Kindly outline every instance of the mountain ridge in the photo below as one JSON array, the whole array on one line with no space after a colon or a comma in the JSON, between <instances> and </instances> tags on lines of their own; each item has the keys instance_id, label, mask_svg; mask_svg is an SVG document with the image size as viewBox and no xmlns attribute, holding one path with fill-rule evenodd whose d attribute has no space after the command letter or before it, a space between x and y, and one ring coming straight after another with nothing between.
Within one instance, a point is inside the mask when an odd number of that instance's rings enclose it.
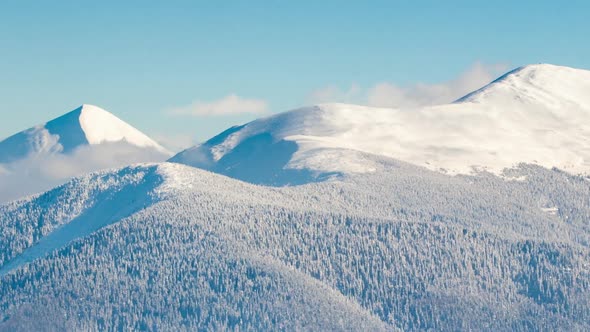
<instances>
[{"instance_id":1,"label":"mountain ridge","mask_svg":"<svg viewBox=\"0 0 590 332\"><path fill-rule=\"evenodd\" d=\"M501 175L503 171L522 163L530 163L550 168L557 167L573 174L590 173L590 125L590 78L590 71L550 65L533 65L518 68L451 104L431 106L413 110L381 108L342 104L321 104L280 113L229 129L208 141L183 151L169 160L199 167L260 184L282 185L307 182L337 174L355 174L379 170L379 162L374 161L375 157L395 159L449 174L472 174L483 171ZM240 173L239 164L246 164L250 168L265 169L260 174ZM273 179L265 182L263 174L271 174ZM279 160L271 160L270 155L277 155ZM269 168L269 160L276 164Z\"/></svg>"},{"instance_id":2,"label":"mountain ridge","mask_svg":"<svg viewBox=\"0 0 590 332\"><path fill-rule=\"evenodd\" d=\"M588 273L588 185L585 181L559 171L529 166L516 170L514 176L525 176L523 181L510 181L490 176L450 176L401 163L382 173L363 174L342 180L279 188L258 186L184 165L161 163L135 166L83 176L45 194L0 206L0 328L9 330L31 321L63 322L73 329L129 329L156 326L173 330L192 330L218 327L264 329L304 325L301 329L353 329L452 330L461 328L506 330L551 329L585 330L589 325L590 303L585 295L590 286ZM131 209L119 214L121 206Z\"/></svg>"},{"instance_id":3,"label":"mountain ridge","mask_svg":"<svg viewBox=\"0 0 590 332\"><path fill-rule=\"evenodd\" d=\"M470 101L472 102L479 101L490 90L507 87L516 88L520 88L520 92L525 92L526 88L534 87L543 89L549 92L565 92L560 90L559 85L570 80L580 79L584 81L583 86L587 86L590 79L590 70L575 68L544 63L545 64L534 64L522 66L514 69L497 78L488 84L458 99L455 103Z\"/></svg>"},{"instance_id":4,"label":"mountain ridge","mask_svg":"<svg viewBox=\"0 0 590 332\"><path fill-rule=\"evenodd\" d=\"M549 166L571 160L584 167L587 105L570 102L583 95L571 90L551 94L513 73L467 101L411 111L340 104L324 104L281 113L228 129L199 146L188 149L167 162L140 164L78 176L47 192L0 205L0 331L47 329L64 330L420 330L589 330L590 321L590 283L590 229L590 178ZM484 166L473 173L464 171L475 161ZM456 172L440 170L441 165L459 166ZM534 81L547 76L535 69ZM523 90L523 95L514 95L514 86Z\"/></svg>"}]
</instances>

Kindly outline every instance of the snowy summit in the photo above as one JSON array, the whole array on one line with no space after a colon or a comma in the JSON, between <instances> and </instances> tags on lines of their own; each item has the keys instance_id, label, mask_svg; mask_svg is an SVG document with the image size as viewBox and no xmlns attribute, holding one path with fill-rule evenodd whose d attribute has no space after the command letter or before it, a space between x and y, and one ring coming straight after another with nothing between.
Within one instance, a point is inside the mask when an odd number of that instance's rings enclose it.
<instances>
[{"instance_id":1,"label":"snowy summit","mask_svg":"<svg viewBox=\"0 0 590 332\"><path fill-rule=\"evenodd\" d=\"M0 163L14 162L31 154L44 153L71 153L77 148L88 145L96 145L106 143L124 142L137 147L153 149L164 154L170 153L157 143L141 132L110 113L96 106L84 104L78 108L45 124L36 126L16 134L0 142Z\"/></svg>"},{"instance_id":2,"label":"snowy summit","mask_svg":"<svg viewBox=\"0 0 590 332\"><path fill-rule=\"evenodd\" d=\"M171 153L143 133L101 108L90 105L83 105L76 109L44 124L33 127L16 134L0 142L0 203L45 190L62 183L72 177L107 168L118 167L134 163L163 161L170 157Z\"/></svg>"},{"instance_id":3,"label":"snowy summit","mask_svg":"<svg viewBox=\"0 0 590 332\"><path fill-rule=\"evenodd\" d=\"M550 65L530 65L513 70L486 86L450 104L427 107L415 110L378 108L341 104L326 104L303 108L257 120L242 126L232 128L200 145L182 152L170 160L207 169L252 182L270 184L302 183L325 175L375 172L384 158L394 159L450 174L469 174L483 170L498 174L520 163L527 163L559 168L571 173L586 173L590 171L590 71Z\"/></svg>"}]
</instances>

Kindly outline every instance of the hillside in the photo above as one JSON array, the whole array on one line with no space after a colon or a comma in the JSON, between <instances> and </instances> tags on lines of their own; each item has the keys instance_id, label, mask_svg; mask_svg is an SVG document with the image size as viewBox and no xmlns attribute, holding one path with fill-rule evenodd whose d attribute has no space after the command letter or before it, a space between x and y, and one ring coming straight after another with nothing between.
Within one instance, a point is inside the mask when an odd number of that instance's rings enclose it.
<instances>
[{"instance_id":1,"label":"hillside","mask_svg":"<svg viewBox=\"0 0 590 332\"><path fill-rule=\"evenodd\" d=\"M372 330L377 329L508 329L519 330L549 328L583 330L590 326L590 304L585 294L590 290L588 217L590 213L587 179L536 167L513 169L514 175L528 180L508 181L495 177L452 177L400 162L379 174L356 175L345 181L333 181L286 188L259 187L186 166L165 163L132 167L80 177L38 197L0 207L2 258L0 262L0 320L9 330L35 320L72 328L122 329L160 327L166 329L229 328L275 329L279 328Z\"/></svg>"}]
</instances>

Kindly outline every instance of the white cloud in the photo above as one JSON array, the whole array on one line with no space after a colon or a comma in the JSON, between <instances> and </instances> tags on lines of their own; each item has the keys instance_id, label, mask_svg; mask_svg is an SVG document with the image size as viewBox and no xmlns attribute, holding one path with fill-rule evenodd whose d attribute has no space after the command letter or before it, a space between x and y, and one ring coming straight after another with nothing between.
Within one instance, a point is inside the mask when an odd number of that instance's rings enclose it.
<instances>
[{"instance_id":1,"label":"white cloud","mask_svg":"<svg viewBox=\"0 0 590 332\"><path fill-rule=\"evenodd\" d=\"M139 162L157 162L166 160L169 156L155 150L136 147L123 142L107 143L96 145L80 147L71 154L36 154L24 159L8 164L0 164L0 203L16 199L25 195L42 192L67 181L72 177L82 175L89 172L107 168L120 167Z\"/></svg>"},{"instance_id":2,"label":"white cloud","mask_svg":"<svg viewBox=\"0 0 590 332\"><path fill-rule=\"evenodd\" d=\"M388 82L381 82L365 90L354 83L349 89L343 90L331 86L318 89L310 94L310 103L340 102L361 104L378 107L407 108L449 103L487 84L507 69L506 65L500 64L488 65L477 62L456 78L446 82L432 84L420 83L408 86L402 86Z\"/></svg>"},{"instance_id":3,"label":"white cloud","mask_svg":"<svg viewBox=\"0 0 590 332\"><path fill-rule=\"evenodd\" d=\"M261 99L253 99L243 98L234 94L231 94L218 100L206 102L202 101L196 101L189 105L171 109L167 112L170 114L179 115L206 116L228 115L241 114L260 114L268 112L268 105L266 101Z\"/></svg>"}]
</instances>

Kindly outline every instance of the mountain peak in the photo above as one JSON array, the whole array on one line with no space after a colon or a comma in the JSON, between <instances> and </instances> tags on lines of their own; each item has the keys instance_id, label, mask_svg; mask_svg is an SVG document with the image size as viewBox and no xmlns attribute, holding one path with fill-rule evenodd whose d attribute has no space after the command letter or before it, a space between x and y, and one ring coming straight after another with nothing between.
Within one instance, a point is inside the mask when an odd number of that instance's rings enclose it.
<instances>
[{"instance_id":1,"label":"mountain peak","mask_svg":"<svg viewBox=\"0 0 590 332\"><path fill-rule=\"evenodd\" d=\"M7 163L15 161L35 153L72 153L77 147L106 143L125 142L136 147L153 149L161 153L170 154L167 150L141 132L109 112L97 106L84 104L77 108L44 124L35 126L0 141L0 163Z\"/></svg>"},{"instance_id":2,"label":"mountain peak","mask_svg":"<svg viewBox=\"0 0 590 332\"><path fill-rule=\"evenodd\" d=\"M560 70L580 70L569 67L551 64L549 63L537 63L535 64L530 64L521 66L516 68L512 71L510 72L524 72L539 71Z\"/></svg>"},{"instance_id":3,"label":"mountain peak","mask_svg":"<svg viewBox=\"0 0 590 332\"><path fill-rule=\"evenodd\" d=\"M532 64L519 67L503 75L499 78L493 81L491 84L497 83L508 80L525 82L531 84L543 84L552 78L562 79L566 77L576 79L581 75L589 75L590 71L563 66L544 63L540 63L538 64Z\"/></svg>"},{"instance_id":4,"label":"mountain peak","mask_svg":"<svg viewBox=\"0 0 590 332\"><path fill-rule=\"evenodd\" d=\"M548 64L532 64L519 67L501 76L487 85L457 100L456 103L467 102L477 102L481 103L490 98L495 100L487 102L500 102L515 99L530 103L541 102L551 102L557 99L566 100L579 104L585 104L587 101L588 87L590 87L590 71L563 66Z\"/></svg>"},{"instance_id":5,"label":"mountain peak","mask_svg":"<svg viewBox=\"0 0 590 332\"><path fill-rule=\"evenodd\" d=\"M590 172L590 127L583 125L590 122L590 71L544 64L537 64L518 68L452 104L426 107L412 111L341 104L322 104L281 113L230 129L203 144L179 153L171 161L187 164L223 174L249 182L276 185L305 183L341 174L373 172L380 169L384 158L401 161L450 174L470 174L484 170L499 174L505 169L523 163L554 167L576 174Z\"/></svg>"},{"instance_id":6,"label":"mountain peak","mask_svg":"<svg viewBox=\"0 0 590 332\"><path fill-rule=\"evenodd\" d=\"M88 104L84 104L74 111L79 113L78 122L80 127L84 133L87 142L91 145L99 144L109 142L125 141L133 145L140 147L149 147L163 152L167 151L157 143L141 132L109 112L99 107Z\"/></svg>"}]
</instances>

